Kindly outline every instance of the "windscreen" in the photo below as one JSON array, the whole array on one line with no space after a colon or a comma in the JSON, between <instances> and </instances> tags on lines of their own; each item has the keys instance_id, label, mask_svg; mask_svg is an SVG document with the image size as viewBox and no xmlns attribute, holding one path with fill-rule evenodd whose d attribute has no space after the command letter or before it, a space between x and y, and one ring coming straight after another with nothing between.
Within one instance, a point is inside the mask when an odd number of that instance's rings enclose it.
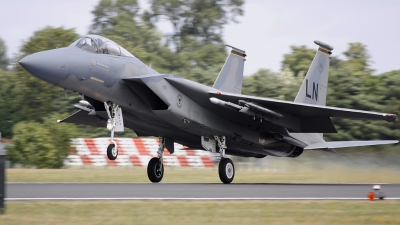
<instances>
[{"instance_id":1,"label":"windscreen","mask_svg":"<svg viewBox=\"0 0 400 225\"><path fill-rule=\"evenodd\" d=\"M108 39L98 35L88 35L71 44L71 45L75 45L80 48L86 51L103 54L108 54L118 56L134 57L132 54L122 47L114 42Z\"/></svg>"}]
</instances>

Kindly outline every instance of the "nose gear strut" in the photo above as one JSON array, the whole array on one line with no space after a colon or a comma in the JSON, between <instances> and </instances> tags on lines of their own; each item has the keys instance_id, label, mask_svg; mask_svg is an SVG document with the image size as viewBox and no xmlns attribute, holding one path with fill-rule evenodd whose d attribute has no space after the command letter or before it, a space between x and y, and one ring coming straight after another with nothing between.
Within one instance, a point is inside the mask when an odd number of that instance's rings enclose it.
<instances>
[{"instance_id":1,"label":"nose gear strut","mask_svg":"<svg viewBox=\"0 0 400 225\"><path fill-rule=\"evenodd\" d=\"M112 144L109 145L107 149L107 153L108 159L113 160L117 159L118 153L118 148L116 143L114 140L114 132L119 131L123 131L123 122L122 125L122 130L120 129L116 130L117 124L117 122L118 119L123 121L121 108L116 104L112 102L104 102L104 106L106 110L107 114L109 118L107 122L107 127L111 132L111 140ZM115 116L119 113L121 114L117 116L120 116L121 118ZM121 123L121 121L118 121L119 122Z\"/></svg>"}]
</instances>

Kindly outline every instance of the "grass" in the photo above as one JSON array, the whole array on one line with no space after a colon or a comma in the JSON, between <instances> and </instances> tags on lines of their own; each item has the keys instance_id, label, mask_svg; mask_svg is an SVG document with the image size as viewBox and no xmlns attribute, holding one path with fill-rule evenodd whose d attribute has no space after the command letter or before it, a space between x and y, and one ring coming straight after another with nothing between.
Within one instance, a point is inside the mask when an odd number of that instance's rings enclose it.
<instances>
[{"instance_id":1,"label":"grass","mask_svg":"<svg viewBox=\"0 0 400 225\"><path fill-rule=\"evenodd\" d=\"M4 225L23 224L57 224L61 225L66 224L83 225L92 224L156 224L160 225L167 224L231 224L323 224L400 224L400 201L386 201L373 202L365 201L237 201L225 201L221 202L209 201L129 201L113 202L107 201L85 202L73 201L75 202L6 202L6 214L0 216L0 224Z\"/></svg>"},{"instance_id":2,"label":"grass","mask_svg":"<svg viewBox=\"0 0 400 225\"><path fill-rule=\"evenodd\" d=\"M313 183L400 183L400 170L384 169L355 168L343 166L331 166L326 169L322 168L304 167L297 167L279 171L272 170L252 169L238 166L235 176L234 183L296 183L300 182ZM6 178L7 182L149 182L147 175L146 168L138 167L123 168L119 167L96 168L92 168L48 169L6 169ZM163 182L214 183L220 183L217 168L176 168L166 167Z\"/></svg>"},{"instance_id":3,"label":"grass","mask_svg":"<svg viewBox=\"0 0 400 225\"><path fill-rule=\"evenodd\" d=\"M262 159L258 159L234 158L236 171L234 183L297 183L301 182L310 183L400 183L400 154L387 152L374 152L370 153L366 151L344 152L336 154L332 154L316 151L309 151L300 157L294 159L290 158L269 157ZM106 167L86 166L84 167L73 167L66 169L6 169L7 182L148 182L146 167ZM163 182L221 183L218 176L218 167L208 168L187 168L170 167L166 166Z\"/></svg>"}]
</instances>

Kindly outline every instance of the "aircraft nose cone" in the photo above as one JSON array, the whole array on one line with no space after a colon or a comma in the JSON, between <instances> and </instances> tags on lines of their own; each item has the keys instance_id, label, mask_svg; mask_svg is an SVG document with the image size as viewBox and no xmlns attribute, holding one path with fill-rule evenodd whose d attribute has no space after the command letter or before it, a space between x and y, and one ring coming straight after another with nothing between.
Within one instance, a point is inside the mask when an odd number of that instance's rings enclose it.
<instances>
[{"instance_id":1,"label":"aircraft nose cone","mask_svg":"<svg viewBox=\"0 0 400 225\"><path fill-rule=\"evenodd\" d=\"M68 72L67 58L64 53L62 49L57 49L35 53L27 56L20 60L19 62L22 67L31 74L37 77L42 80L56 85L63 81L66 77Z\"/></svg>"}]
</instances>

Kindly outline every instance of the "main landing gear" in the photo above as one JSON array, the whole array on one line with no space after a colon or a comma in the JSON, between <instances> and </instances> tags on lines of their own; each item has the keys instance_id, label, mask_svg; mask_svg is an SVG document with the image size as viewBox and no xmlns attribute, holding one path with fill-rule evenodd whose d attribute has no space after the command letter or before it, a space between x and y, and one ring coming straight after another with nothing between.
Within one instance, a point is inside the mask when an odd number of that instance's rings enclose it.
<instances>
[{"instance_id":1,"label":"main landing gear","mask_svg":"<svg viewBox=\"0 0 400 225\"><path fill-rule=\"evenodd\" d=\"M107 112L109 118L107 122L107 127L111 132L111 140L112 144L110 144L107 148L107 156L109 160L114 160L117 158L118 154L118 150L116 142L114 140L114 134L116 127L116 115L119 109L119 106L114 103L110 102L104 102L104 105Z\"/></svg>"},{"instance_id":2,"label":"main landing gear","mask_svg":"<svg viewBox=\"0 0 400 225\"><path fill-rule=\"evenodd\" d=\"M233 163L230 158L225 158L225 151L227 147L226 144L226 140L225 136L218 136L212 136L217 143L219 148L219 152L221 156L221 159L219 165L219 175L220 179L223 183L228 184L232 182L234 178L235 172L235 168ZM166 141L165 137L159 137L160 143L159 147L157 152L158 156L151 159L148 164L147 170L147 174L150 181L154 183L158 183L162 180L164 173L163 158L163 154L165 146L165 141Z\"/></svg>"},{"instance_id":3,"label":"main landing gear","mask_svg":"<svg viewBox=\"0 0 400 225\"><path fill-rule=\"evenodd\" d=\"M151 182L156 183L160 182L162 180L164 173L163 159L163 155L165 144L165 137L159 137L160 143L158 150L158 158L156 157L152 158L149 162L148 164L147 171L148 177Z\"/></svg>"},{"instance_id":4,"label":"main landing gear","mask_svg":"<svg viewBox=\"0 0 400 225\"><path fill-rule=\"evenodd\" d=\"M234 164L230 158L225 158L225 151L227 147L226 144L226 140L225 136L220 136L214 135L214 139L217 141L221 158L218 169L219 173L220 180L225 184L228 184L232 182L234 178L235 172Z\"/></svg>"},{"instance_id":5,"label":"main landing gear","mask_svg":"<svg viewBox=\"0 0 400 225\"><path fill-rule=\"evenodd\" d=\"M234 164L230 158L221 158L219 165L219 175L220 179L224 184L228 184L232 182L234 178L235 172Z\"/></svg>"}]
</instances>

